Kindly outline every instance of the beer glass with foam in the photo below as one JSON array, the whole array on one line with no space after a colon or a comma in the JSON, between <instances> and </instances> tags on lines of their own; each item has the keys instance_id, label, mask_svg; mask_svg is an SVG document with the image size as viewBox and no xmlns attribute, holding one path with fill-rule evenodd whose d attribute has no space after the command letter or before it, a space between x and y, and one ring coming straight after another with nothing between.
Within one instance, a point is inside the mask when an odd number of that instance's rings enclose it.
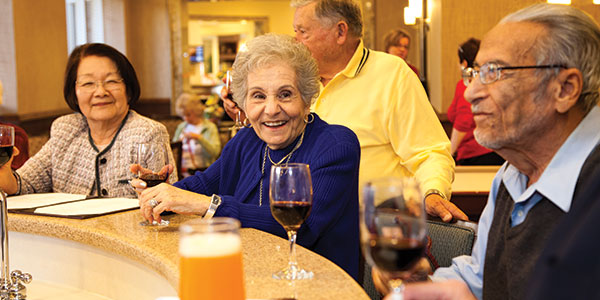
<instances>
[{"instance_id":1,"label":"beer glass with foam","mask_svg":"<svg viewBox=\"0 0 600 300\"><path fill-rule=\"evenodd\" d=\"M240 224L237 219L216 217L209 220L196 219L183 223L180 227L180 243L179 247L180 261L180 300L211 299L245 299L241 245L239 233Z\"/></svg>"}]
</instances>

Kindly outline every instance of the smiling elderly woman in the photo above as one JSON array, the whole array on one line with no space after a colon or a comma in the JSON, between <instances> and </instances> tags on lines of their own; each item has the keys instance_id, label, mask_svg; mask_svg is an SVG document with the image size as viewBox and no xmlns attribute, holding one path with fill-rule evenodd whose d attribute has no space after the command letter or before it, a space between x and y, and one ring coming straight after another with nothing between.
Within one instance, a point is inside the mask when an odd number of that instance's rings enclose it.
<instances>
[{"instance_id":1,"label":"smiling elderly woman","mask_svg":"<svg viewBox=\"0 0 600 300\"><path fill-rule=\"evenodd\" d=\"M162 124L141 116L128 108L139 99L140 91L139 83L134 69L125 56L109 45L97 44L83 44L72 51L67 64L63 91L66 102L75 113L60 117L53 122L50 131L50 138L40 151L15 172L3 166L0 170L0 187L9 194L21 194L51 192L60 192L105 197L135 197L136 193L127 182L131 175L128 166L131 162L131 153L139 143L161 143L170 149L168 133ZM175 182L176 174L171 174L170 181ZM173 159L171 153L168 160L173 164Z\"/></svg>"},{"instance_id":2,"label":"smiling elderly woman","mask_svg":"<svg viewBox=\"0 0 600 300\"><path fill-rule=\"evenodd\" d=\"M252 128L244 128L226 145L220 158L206 170L178 182L172 186L164 184L143 191L140 196L141 211L149 221L160 220L160 213L166 210L186 214L225 216L239 219L244 227L251 227L283 237L288 237L282 226L272 217L269 205L269 181L271 166L295 162L310 164L314 194L312 211L298 232L298 243L326 257L337 264L354 277L358 277L359 250L358 227L358 170L360 155L359 143L354 133L345 127L327 124L308 110L319 91L317 65L307 48L289 36L268 34L254 38L247 43L247 51L239 53L233 66L233 81L232 85L234 101L245 111Z\"/></svg>"}]
</instances>

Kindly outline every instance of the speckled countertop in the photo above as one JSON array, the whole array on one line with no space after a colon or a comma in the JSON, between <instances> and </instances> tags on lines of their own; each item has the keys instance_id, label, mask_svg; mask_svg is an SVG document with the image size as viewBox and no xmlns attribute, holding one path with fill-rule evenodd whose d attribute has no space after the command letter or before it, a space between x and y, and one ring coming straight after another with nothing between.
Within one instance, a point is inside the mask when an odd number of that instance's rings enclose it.
<instances>
[{"instance_id":1,"label":"speckled countertop","mask_svg":"<svg viewBox=\"0 0 600 300\"><path fill-rule=\"evenodd\" d=\"M146 264L164 277L177 289L179 273L178 266L178 226L192 217L173 215L164 217L171 222L169 226L163 227L139 226L141 219L138 210L104 216L82 220L26 215L9 213L8 230L59 238L82 243ZM270 298L294 296L299 299L369 299L358 283L336 265L321 256L302 247L297 247L297 257L299 265L314 272L316 278L292 283L271 279L271 273L285 266L288 258L289 244L286 240L255 229L241 229L247 298Z\"/></svg>"}]
</instances>

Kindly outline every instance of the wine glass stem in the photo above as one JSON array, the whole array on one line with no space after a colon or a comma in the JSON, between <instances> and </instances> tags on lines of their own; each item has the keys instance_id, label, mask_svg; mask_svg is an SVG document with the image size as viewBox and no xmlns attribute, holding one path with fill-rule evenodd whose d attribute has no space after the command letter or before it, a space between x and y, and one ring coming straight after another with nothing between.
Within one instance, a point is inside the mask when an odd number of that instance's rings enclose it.
<instances>
[{"instance_id":1,"label":"wine glass stem","mask_svg":"<svg viewBox=\"0 0 600 300\"><path fill-rule=\"evenodd\" d=\"M297 264L295 248L296 239L297 235L296 231L289 231L287 232L290 243L290 253L288 267L289 270L292 275L292 278L295 278L298 267Z\"/></svg>"}]
</instances>

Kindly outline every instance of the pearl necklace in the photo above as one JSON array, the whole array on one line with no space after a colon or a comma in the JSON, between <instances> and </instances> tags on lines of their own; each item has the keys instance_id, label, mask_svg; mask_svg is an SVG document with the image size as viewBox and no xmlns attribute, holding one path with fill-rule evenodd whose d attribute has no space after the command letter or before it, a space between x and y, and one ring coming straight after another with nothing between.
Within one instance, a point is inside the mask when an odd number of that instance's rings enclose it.
<instances>
[{"instance_id":1,"label":"pearl necklace","mask_svg":"<svg viewBox=\"0 0 600 300\"><path fill-rule=\"evenodd\" d=\"M263 183L265 167L266 160L267 156L273 166L278 166L284 162L287 166L292 155L301 145L303 141L305 131L303 131L299 140L293 149L278 162L276 163L271 159L270 154L270 149L267 144L265 147L264 156L262 162L261 175L259 195L259 206L262 206L263 192Z\"/></svg>"}]
</instances>

